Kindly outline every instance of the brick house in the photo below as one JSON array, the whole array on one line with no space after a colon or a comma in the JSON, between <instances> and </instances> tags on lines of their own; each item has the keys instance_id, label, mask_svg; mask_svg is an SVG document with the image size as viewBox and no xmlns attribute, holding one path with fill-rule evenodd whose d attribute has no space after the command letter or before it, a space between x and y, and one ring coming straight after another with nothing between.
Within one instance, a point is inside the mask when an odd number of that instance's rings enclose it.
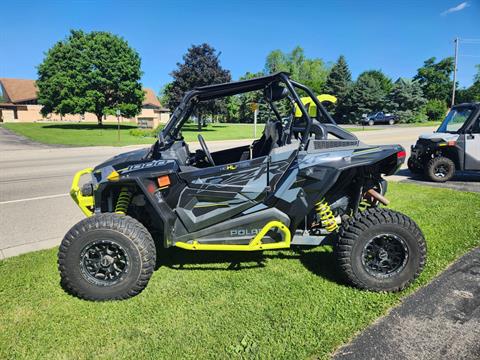
<instances>
[{"instance_id":1,"label":"brick house","mask_svg":"<svg viewBox=\"0 0 480 360\"><path fill-rule=\"evenodd\" d=\"M57 114L50 114L44 118L40 112L42 106L38 104L37 97L37 89L34 80L6 78L0 78L0 122L25 122L48 121L97 122L97 118L93 113L87 113L82 115L76 114L68 114L64 116ZM163 108L152 89L144 88L145 94L141 113L134 118L122 118L121 122L135 122L143 127L156 127L158 124L167 122L170 114L168 109ZM104 117L104 122L117 122L116 116L109 115Z\"/></svg>"}]
</instances>

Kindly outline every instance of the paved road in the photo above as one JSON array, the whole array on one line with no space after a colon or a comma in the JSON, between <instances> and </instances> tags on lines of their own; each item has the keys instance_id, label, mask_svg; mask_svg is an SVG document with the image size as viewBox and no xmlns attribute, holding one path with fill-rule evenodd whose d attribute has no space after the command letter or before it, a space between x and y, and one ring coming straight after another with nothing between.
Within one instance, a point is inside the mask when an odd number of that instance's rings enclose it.
<instances>
[{"instance_id":1,"label":"paved road","mask_svg":"<svg viewBox=\"0 0 480 360\"><path fill-rule=\"evenodd\" d=\"M0 259L29 251L56 246L70 227L84 217L81 212L67 195L74 173L83 168L93 166L116 154L140 147L138 146L118 148L110 147L88 147L80 148L66 147L60 148L32 143L0 129ZM365 143L376 144L399 143L407 149L416 139L420 133L432 131L432 128L405 128L393 127L385 130L356 133ZM239 141L231 141L209 142L210 149L214 151L223 148L242 145L251 142L244 140ZM195 149L199 144L192 144L191 148Z\"/></svg>"}]
</instances>

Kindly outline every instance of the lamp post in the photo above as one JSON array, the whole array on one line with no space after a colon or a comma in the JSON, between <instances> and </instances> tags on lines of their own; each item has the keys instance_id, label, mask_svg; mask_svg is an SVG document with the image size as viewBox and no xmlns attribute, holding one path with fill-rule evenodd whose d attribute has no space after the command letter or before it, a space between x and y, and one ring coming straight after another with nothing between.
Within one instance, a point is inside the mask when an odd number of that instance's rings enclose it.
<instances>
[{"instance_id":1,"label":"lamp post","mask_svg":"<svg viewBox=\"0 0 480 360\"><path fill-rule=\"evenodd\" d=\"M250 105L251 109L254 113L254 138L258 137L257 136L257 119L259 108L259 107L258 103L251 103Z\"/></svg>"},{"instance_id":2,"label":"lamp post","mask_svg":"<svg viewBox=\"0 0 480 360\"><path fill-rule=\"evenodd\" d=\"M121 112L118 108L116 111L117 121L117 141L120 142L120 118Z\"/></svg>"}]
</instances>

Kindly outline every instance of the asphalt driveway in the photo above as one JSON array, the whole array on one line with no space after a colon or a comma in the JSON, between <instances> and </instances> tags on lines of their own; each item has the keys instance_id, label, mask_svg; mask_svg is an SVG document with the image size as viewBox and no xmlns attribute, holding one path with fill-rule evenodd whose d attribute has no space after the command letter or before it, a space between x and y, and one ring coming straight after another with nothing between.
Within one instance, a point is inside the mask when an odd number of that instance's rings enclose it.
<instances>
[{"instance_id":1,"label":"asphalt driveway","mask_svg":"<svg viewBox=\"0 0 480 360\"><path fill-rule=\"evenodd\" d=\"M395 176L395 180L420 185L442 188L446 188L455 190L459 191L476 192L480 193L480 172L457 172L451 181L443 183L437 183L426 180L422 175L413 174L407 169L401 169Z\"/></svg>"},{"instance_id":2,"label":"asphalt driveway","mask_svg":"<svg viewBox=\"0 0 480 360\"><path fill-rule=\"evenodd\" d=\"M339 349L333 357L337 360L392 359L400 360L415 359L433 360L438 359L480 359L480 247L475 249L461 258L428 285L406 298L401 305L372 325L349 344Z\"/></svg>"}]
</instances>

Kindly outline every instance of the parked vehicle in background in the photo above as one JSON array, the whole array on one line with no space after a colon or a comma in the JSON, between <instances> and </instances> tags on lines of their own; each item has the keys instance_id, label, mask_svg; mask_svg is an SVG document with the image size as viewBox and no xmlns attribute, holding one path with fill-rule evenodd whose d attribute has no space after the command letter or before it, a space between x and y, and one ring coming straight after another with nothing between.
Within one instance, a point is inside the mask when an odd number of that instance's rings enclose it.
<instances>
[{"instance_id":1,"label":"parked vehicle in background","mask_svg":"<svg viewBox=\"0 0 480 360\"><path fill-rule=\"evenodd\" d=\"M397 116L393 114L381 112L374 112L376 113L372 113L361 119L361 124L366 125L372 126L378 124L387 124L391 125L395 124L398 120L398 116Z\"/></svg>"},{"instance_id":2,"label":"parked vehicle in background","mask_svg":"<svg viewBox=\"0 0 480 360\"><path fill-rule=\"evenodd\" d=\"M411 149L411 155L407 162L408 167L412 173L424 173L431 181L438 182L444 182L449 180L453 177L456 170L480 171L480 103L467 103L453 107L435 133L431 134L425 134L420 136L416 143Z\"/></svg>"}]
</instances>

